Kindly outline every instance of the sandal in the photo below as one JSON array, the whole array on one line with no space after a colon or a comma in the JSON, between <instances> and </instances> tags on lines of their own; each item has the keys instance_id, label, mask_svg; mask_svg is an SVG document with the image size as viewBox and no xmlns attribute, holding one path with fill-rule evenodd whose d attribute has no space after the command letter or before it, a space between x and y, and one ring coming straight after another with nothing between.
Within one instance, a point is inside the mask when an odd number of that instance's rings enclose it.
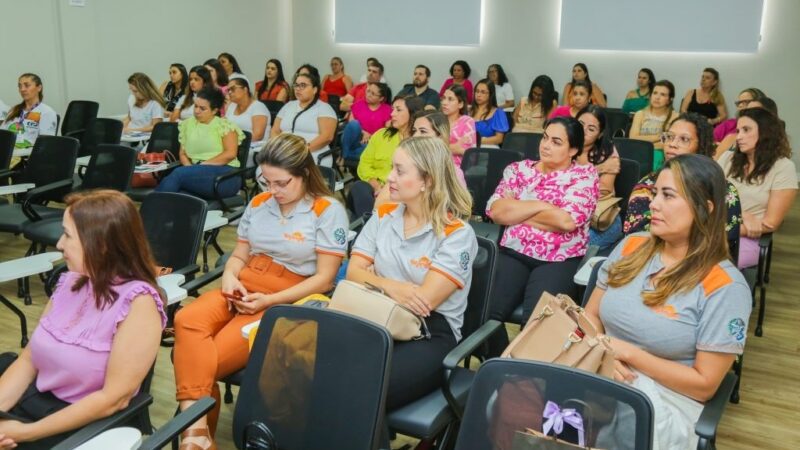
<instances>
[{"instance_id":1,"label":"sandal","mask_svg":"<svg viewBox=\"0 0 800 450\"><path fill-rule=\"evenodd\" d=\"M198 428L188 429L181 433L181 442L178 450L217 450L217 446L210 434L209 430L206 426L205 428ZM191 438L194 437L205 437L210 444L208 447L204 447L196 443L183 441L186 438Z\"/></svg>"}]
</instances>

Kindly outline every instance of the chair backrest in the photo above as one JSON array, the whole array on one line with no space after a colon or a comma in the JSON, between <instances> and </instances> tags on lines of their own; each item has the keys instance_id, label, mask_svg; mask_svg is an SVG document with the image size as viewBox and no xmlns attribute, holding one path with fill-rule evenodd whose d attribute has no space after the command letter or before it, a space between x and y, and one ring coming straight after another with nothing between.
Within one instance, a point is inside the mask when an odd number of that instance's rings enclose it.
<instances>
[{"instance_id":1,"label":"chair backrest","mask_svg":"<svg viewBox=\"0 0 800 450\"><path fill-rule=\"evenodd\" d=\"M514 122L513 111L505 111L506 116L509 127L509 131L513 129L515 124Z\"/></svg>"},{"instance_id":2,"label":"chair backrest","mask_svg":"<svg viewBox=\"0 0 800 450\"><path fill-rule=\"evenodd\" d=\"M93 101L77 100L73 100L68 105L61 127L61 135L64 136L71 132L82 129L87 129L90 120L96 118L99 110L99 104Z\"/></svg>"},{"instance_id":3,"label":"chair backrest","mask_svg":"<svg viewBox=\"0 0 800 450\"><path fill-rule=\"evenodd\" d=\"M323 178L326 182L331 192L335 192L336 182L336 174L333 168L322 166L317 166L319 169Z\"/></svg>"},{"instance_id":4,"label":"chair backrest","mask_svg":"<svg viewBox=\"0 0 800 450\"><path fill-rule=\"evenodd\" d=\"M633 190L640 177L640 167L638 162L624 157L620 159L620 171L615 178L614 184L615 196L622 198L619 204L621 209L620 216L624 220L626 216L628 201Z\"/></svg>"},{"instance_id":5,"label":"chair backrest","mask_svg":"<svg viewBox=\"0 0 800 450\"><path fill-rule=\"evenodd\" d=\"M146 149L146 153L161 152L168 149L176 158L180 150L178 124L174 122L163 122L163 121L156 124L153 129Z\"/></svg>"},{"instance_id":6,"label":"chair backrest","mask_svg":"<svg viewBox=\"0 0 800 450\"><path fill-rule=\"evenodd\" d=\"M487 200L494 192L502 177L504 169L510 164L522 160L522 155L516 151L490 148L470 148L464 154L461 167L464 172L468 189L473 194L473 214L485 217L485 212Z\"/></svg>"},{"instance_id":7,"label":"chair backrest","mask_svg":"<svg viewBox=\"0 0 800 450\"><path fill-rule=\"evenodd\" d=\"M82 133L72 134L76 137L80 136L81 142L79 156L89 156L93 154L99 144L119 145L123 129L123 125L121 121L115 119L105 118L94 118L89 120L87 127Z\"/></svg>"},{"instance_id":8,"label":"chair backrest","mask_svg":"<svg viewBox=\"0 0 800 450\"><path fill-rule=\"evenodd\" d=\"M70 137L42 135L36 139L27 164L21 178L24 183L33 183L38 187L58 181L72 179L77 157L79 144L78 140ZM59 201L70 189L54 192L43 201Z\"/></svg>"},{"instance_id":9,"label":"chair backrest","mask_svg":"<svg viewBox=\"0 0 800 450\"><path fill-rule=\"evenodd\" d=\"M4 170L9 168L16 142L16 134L8 130L0 129L0 171Z\"/></svg>"},{"instance_id":10,"label":"chair backrest","mask_svg":"<svg viewBox=\"0 0 800 450\"><path fill-rule=\"evenodd\" d=\"M465 313L464 320L461 330L462 335L465 339L487 321L489 312L489 303L492 296L493 284L495 277L498 248L497 243L481 236L476 236L478 243L478 252L473 263L471 286L468 295L468 305Z\"/></svg>"},{"instance_id":11,"label":"chair backrest","mask_svg":"<svg viewBox=\"0 0 800 450\"><path fill-rule=\"evenodd\" d=\"M347 207L351 210L355 218L363 217L367 214L371 213L374 207L375 201L373 188L366 182L360 180L351 184L346 200Z\"/></svg>"},{"instance_id":12,"label":"chair backrest","mask_svg":"<svg viewBox=\"0 0 800 450\"><path fill-rule=\"evenodd\" d=\"M598 274L601 267L605 260L597 262L593 268L587 283L581 303L581 307L585 307L589 300L596 286Z\"/></svg>"},{"instance_id":13,"label":"chair backrest","mask_svg":"<svg viewBox=\"0 0 800 450\"><path fill-rule=\"evenodd\" d=\"M269 126L271 127L280 110L286 103L280 101L274 100L262 100L261 102L265 105L270 113L270 121Z\"/></svg>"},{"instance_id":14,"label":"chair backrest","mask_svg":"<svg viewBox=\"0 0 800 450\"><path fill-rule=\"evenodd\" d=\"M286 305L278 305L268 309L262 317L238 395L233 421L233 436L237 449L245 448L244 434L252 435L259 422L275 437L269 448L291 450L313 450L334 448L351 449L376 449L379 443L393 341L384 328L350 315L324 309Z\"/></svg>"},{"instance_id":15,"label":"chair backrest","mask_svg":"<svg viewBox=\"0 0 800 450\"><path fill-rule=\"evenodd\" d=\"M122 192L126 191L129 187L136 162L138 152L133 148L121 145L103 144L97 146L89 161L80 189L94 189L98 188L113 189Z\"/></svg>"},{"instance_id":16,"label":"chair backrest","mask_svg":"<svg viewBox=\"0 0 800 450\"><path fill-rule=\"evenodd\" d=\"M606 124L604 134L604 138L608 144L611 142L613 138L618 136L627 137L629 134L631 123L631 116L620 108L604 108L606 116Z\"/></svg>"},{"instance_id":17,"label":"chair backrest","mask_svg":"<svg viewBox=\"0 0 800 450\"><path fill-rule=\"evenodd\" d=\"M614 138L613 143L620 157L638 162L640 167L639 176L642 178L653 170L654 151L654 147L653 143L636 139L622 138Z\"/></svg>"},{"instance_id":18,"label":"chair backrest","mask_svg":"<svg viewBox=\"0 0 800 450\"><path fill-rule=\"evenodd\" d=\"M338 95L328 94L328 103L334 110L340 118L344 116L346 112L340 110L341 103L341 99Z\"/></svg>"},{"instance_id":19,"label":"chair backrest","mask_svg":"<svg viewBox=\"0 0 800 450\"><path fill-rule=\"evenodd\" d=\"M243 131L245 137L239 145L237 152L237 158L240 164L240 168L243 168L247 166L247 160L249 156L250 150L250 146L252 139L252 134L247 131Z\"/></svg>"},{"instance_id":20,"label":"chair backrest","mask_svg":"<svg viewBox=\"0 0 800 450\"><path fill-rule=\"evenodd\" d=\"M543 133L512 132L505 135L501 148L508 150L512 150L520 152L523 156L524 159L539 160L539 146Z\"/></svg>"},{"instance_id":21,"label":"chair backrest","mask_svg":"<svg viewBox=\"0 0 800 450\"><path fill-rule=\"evenodd\" d=\"M172 268L176 270L195 264L202 237L207 210L207 203L202 199L184 194L161 192L153 192L145 197L141 204L140 211L147 237L156 261L158 265Z\"/></svg>"},{"instance_id":22,"label":"chair backrest","mask_svg":"<svg viewBox=\"0 0 800 450\"><path fill-rule=\"evenodd\" d=\"M634 448L641 450L652 449L654 418L653 406L644 393L615 381L584 371L563 366L533 361L525 361L505 358L489 360L480 367L471 388L455 448L459 450L472 450L496 448L511 448L517 434L528 428L541 432L543 423L547 421L543 416L547 402L554 402L560 409L573 408L582 416L587 446L594 448ZM565 422L559 439L577 443L577 431ZM601 439L596 439L598 429L606 427L613 432L603 433ZM518 448L539 448L532 446L524 445ZM616 427L607 426L613 421Z\"/></svg>"}]
</instances>

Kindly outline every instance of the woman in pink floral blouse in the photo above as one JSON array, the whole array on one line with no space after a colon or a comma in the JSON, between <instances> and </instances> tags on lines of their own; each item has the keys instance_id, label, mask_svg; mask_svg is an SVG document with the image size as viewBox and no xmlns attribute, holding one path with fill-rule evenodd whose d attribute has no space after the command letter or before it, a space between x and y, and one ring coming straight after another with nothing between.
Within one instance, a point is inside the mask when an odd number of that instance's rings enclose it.
<instances>
[{"instance_id":1,"label":"woman in pink floral blouse","mask_svg":"<svg viewBox=\"0 0 800 450\"><path fill-rule=\"evenodd\" d=\"M583 126L573 117L559 117L550 120L546 125L540 145L540 161L524 160L508 166L494 194L487 203L487 213L495 223L507 226L500 243L496 287L489 318L505 321L519 304L523 304L525 321L530 315L543 292L568 294L575 298L576 288L572 279L588 247L590 222L599 194L599 181L594 165L575 165L575 160L582 151L584 140ZM490 356L498 356L508 344L508 336L502 327L490 340Z\"/></svg>"}]
</instances>

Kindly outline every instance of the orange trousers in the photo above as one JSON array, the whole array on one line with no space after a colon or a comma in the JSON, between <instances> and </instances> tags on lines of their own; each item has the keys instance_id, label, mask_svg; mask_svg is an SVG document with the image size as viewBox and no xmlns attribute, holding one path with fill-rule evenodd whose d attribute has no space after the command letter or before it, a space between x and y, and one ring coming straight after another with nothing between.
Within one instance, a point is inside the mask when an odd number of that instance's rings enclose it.
<instances>
[{"instance_id":1,"label":"orange trousers","mask_svg":"<svg viewBox=\"0 0 800 450\"><path fill-rule=\"evenodd\" d=\"M175 318L175 342L173 359L176 385L176 397L178 401L195 400L205 396L213 396L216 401L215 408L209 413L208 422L213 437L220 408L220 398L217 380L244 368L249 357L248 340L242 337L241 328L245 325L260 320L263 312L251 315L239 314L228 309L229 302L223 297L220 288L205 293L178 312ZM289 288L307 278L294 273L265 255L253 255L240 273L239 279L248 292L273 293Z\"/></svg>"}]
</instances>

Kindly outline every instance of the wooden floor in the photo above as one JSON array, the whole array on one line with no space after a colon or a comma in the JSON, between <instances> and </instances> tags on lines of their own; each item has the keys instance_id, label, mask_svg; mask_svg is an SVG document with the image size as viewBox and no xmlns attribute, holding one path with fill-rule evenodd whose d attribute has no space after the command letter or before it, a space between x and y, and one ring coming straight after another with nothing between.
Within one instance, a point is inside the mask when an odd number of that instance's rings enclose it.
<instances>
[{"instance_id":1,"label":"wooden floor","mask_svg":"<svg viewBox=\"0 0 800 450\"><path fill-rule=\"evenodd\" d=\"M795 265L800 259L800 202L796 202L775 242L771 281L768 291L768 306L763 338L754 337L752 329L757 316L757 310L753 311L747 344L740 403L736 405L729 404L720 427L718 445L719 449L800 449L800 336L797 331L800 327L800 309L797 304L800 290L800 276ZM155 401L150 410L155 426L163 424L173 415L175 408L173 371L169 356L169 349L162 348L159 352L152 392ZM19 349L19 330L17 317L0 307L0 351L15 351ZM0 233L0 262L23 256L28 244L24 238ZM28 317L31 331L36 325L46 300L41 284L37 279L32 279L33 305L23 307ZM231 432L233 405L223 405L217 436L220 449L232 449ZM0 293L22 306L22 301L16 298L16 283L0 283ZM235 228L226 226L221 241L224 248L231 249L235 241Z\"/></svg>"}]
</instances>

